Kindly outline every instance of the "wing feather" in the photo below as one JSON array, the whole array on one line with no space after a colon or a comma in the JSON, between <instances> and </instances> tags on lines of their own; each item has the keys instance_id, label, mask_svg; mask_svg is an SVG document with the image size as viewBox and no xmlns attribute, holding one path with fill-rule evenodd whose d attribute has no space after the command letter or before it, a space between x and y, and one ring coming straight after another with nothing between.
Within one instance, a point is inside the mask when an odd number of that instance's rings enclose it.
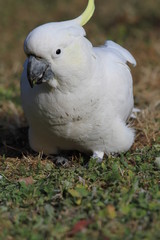
<instances>
[{"instance_id":1,"label":"wing feather","mask_svg":"<svg viewBox=\"0 0 160 240\"><path fill-rule=\"evenodd\" d=\"M117 54L115 55L119 55L119 56L122 60L122 61L126 63L127 62L131 63L134 66L136 66L136 61L129 51L124 48L118 44L110 40L109 40L107 41L106 41L104 46L108 48L106 49L113 51L115 53Z\"/></svg>"}]
</instances>

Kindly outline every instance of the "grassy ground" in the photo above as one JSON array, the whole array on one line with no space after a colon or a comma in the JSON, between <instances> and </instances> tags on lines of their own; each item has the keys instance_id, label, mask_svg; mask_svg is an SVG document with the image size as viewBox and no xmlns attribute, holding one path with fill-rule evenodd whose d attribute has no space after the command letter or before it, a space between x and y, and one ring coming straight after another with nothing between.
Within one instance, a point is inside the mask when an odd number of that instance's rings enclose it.
<instances>
[{"instance_id":1,"label":"grassy ground","mask_svg":"<svg viewBox=\"0 0 160 240\"><path fill-rule=\"evenodd\" d=\"M116 157L109 156L102 164L97 164L79 153L69 153L70 162L64 166L57 165L52 156L45 157L30 150L27 139L27 124L23 115L20 102L19 81L25 56L23 52L23 42L28 32L36 26L46 22L70 19L80 15L88 0L79 1L75 0L39 0L35 1L27 0L22 1L18 0L0 0L0 14L1 18L0 31L1 38L0 51L0 224L0 240L15 240L68 239L159 239L160 233L160 171L160 91L159 87L160 81L160 68L159 64L160 54L160 33L159 29L160 21L160 0L135 1L107 0L96 1L96 11L94 17L85 27L88 37L94 45L102 44L107 39L111 39L119 43L131 51L138 63L137 67L133 70L135 103L142 111L132 123L137 132L135 143L130 151Z\"/></svg>"}]
</instances>

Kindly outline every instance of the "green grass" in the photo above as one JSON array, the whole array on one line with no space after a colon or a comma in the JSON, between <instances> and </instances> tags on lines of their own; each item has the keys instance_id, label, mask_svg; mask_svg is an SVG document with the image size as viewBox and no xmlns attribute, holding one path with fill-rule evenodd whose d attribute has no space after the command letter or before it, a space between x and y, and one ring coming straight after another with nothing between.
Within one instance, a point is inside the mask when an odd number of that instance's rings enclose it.
<instances>
[{"instance_id":1,"label":"green grass","mask_svg":"<svg viewBox=\"0 0 160 240\"><path fill-rule=\"evenodd\" d=\"M87 164L83 157L73 159L68 167L60 167L55 165L53 161L49 160L44 163L40 156L26 162L25 158L16 162L9 161L3 158L0 165L2 179L0 181L0 220L1 224L0 229L0 239L32 239L36 240L47 239L67 239L71 238L78 239L158 239L160 232L160 190L159 185L160 177L158 168L155 162L156 158L160 155L160 145L155 144L150 148L147 147L143 149L117 157L110 157L101 164L97 164L92 158ZM28 186L26 177L31 177Z\"/></svg>"},{"instance_id":2,"label":"green grass","mask_svg":"<svg viewBox=\"0 0 160 240\"><path fill-rule=\"evenodd\" d=\"M160 0L133 1L113 0L96 0L96 13L85 27L88 39L95 45L103 44L108 39L112 39L128 49L136 58L138 65L132 71L134 82L134 89L135 103L142 111L132 123L136 131L136 137L134 145L128 153L114 157L109 155L100 165L78 153L73 153L67 157L71 160L67 166L60 166L55 163L53 156L43 156L33 153L28 146L27 129L27 124L21 108L19 83L25 57L23 50L23 42L29 31L42 23L75 18L82 12L88 0L79 1L75 0L39 0L35 1L29 0L0 0L0 7L1 22L0 27L1 36L0 55L0 240L51 240L55 239L106 240L129 240L133 239L158 240L160 235L160 146L160 121L159 84L160 68L159 64L160 50L159 40L160 36L159 26L160 20Z\"/></svg>"},{"instance_id":3,"label":"green grass","mask_svg":"<svg viewBox=\"0 0 160 240\"><path fill-rule=\"evenodd\" d=\"M3 88L0 87L0 103L7 101L10 101L17 105L20 105L20 98L18 89L13 86L11 86L7 89Z\"/></svg>"}]
</instances>

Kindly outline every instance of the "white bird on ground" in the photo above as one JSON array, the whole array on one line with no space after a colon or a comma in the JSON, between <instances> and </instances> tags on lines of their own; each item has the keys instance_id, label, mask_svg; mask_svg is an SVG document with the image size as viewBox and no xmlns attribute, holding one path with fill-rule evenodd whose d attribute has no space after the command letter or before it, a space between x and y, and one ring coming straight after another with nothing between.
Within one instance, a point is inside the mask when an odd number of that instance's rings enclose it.
<instances>
[{"instance_id":1,"label":"white bird on ground","mask_svg":"<svg viewBox=\"0 0 160 240\"><path fill-rule=\"evenodd\" d=\"M131 72L126 62L136 65L136 61L128 51L119 45L111 41L107 41L103 46L95 47L85 37L86 33L82 26L86 24L93 14L95 7L94 0L89 0L87 8L81 16L72 20L61 22L54 22L42 25L30 32L25 41L24 48L27 58L24 64L24 70L21 79L21 94L23 109L29 124L29 142L32 149L38 152L42 152L46 154L57 154L62 150L76 150L90 154L101 161L104 154L125 152L130 149L134 141L134 130L129 127L126 123L132 112L134 103L133 96L133 86Z\"/></svg>"}]
</instances>

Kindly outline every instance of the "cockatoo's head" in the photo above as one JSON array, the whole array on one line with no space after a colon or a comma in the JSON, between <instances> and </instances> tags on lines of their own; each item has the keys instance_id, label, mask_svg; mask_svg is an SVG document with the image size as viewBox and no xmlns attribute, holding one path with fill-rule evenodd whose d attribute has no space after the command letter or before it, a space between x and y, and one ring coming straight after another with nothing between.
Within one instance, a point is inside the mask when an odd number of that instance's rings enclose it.
<instances>
[{"instance_id":1,"label":"cockatoo's head","mask_svg":"<svg viewBox=\"0 0 160 240\"><path fill-rule=\"evenodd\" d=\"M61 22L56 22L45 24L34 29L27 37L24 44L24 51L28 57L27 66L27 74L29 82L32 88L35 84L39 84L44 82L48 82L51 86L55 87L62 84L68 84L70 80L77 76L81 79L83 79L87 72L89 75L92 65L92 59L94 59L94 56L91 43L85 38L85 32L82 26L90 19L93 14L95 8L94 4L94 0L89 0L88 6L84 12L81 16L73 20Z\"/></svg>"}]
</instances>

